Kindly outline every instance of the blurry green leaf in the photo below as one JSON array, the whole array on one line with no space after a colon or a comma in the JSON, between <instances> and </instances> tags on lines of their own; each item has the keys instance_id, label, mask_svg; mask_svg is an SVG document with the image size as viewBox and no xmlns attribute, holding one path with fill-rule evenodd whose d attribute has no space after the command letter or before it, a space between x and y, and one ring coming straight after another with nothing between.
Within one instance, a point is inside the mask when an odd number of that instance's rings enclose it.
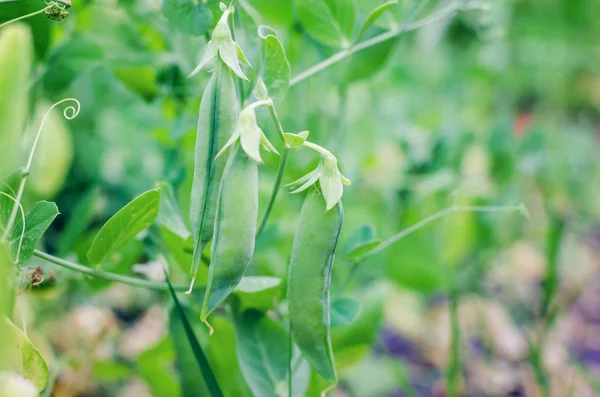
<instances>
[{"instance_id":1,"label":"blurry green leaf","mask_svg":"<svg viewBox=\"0 0 600 397\"><path fill-rule=\"evenodd\" d=\"M263 40L263 54L262 77L268 90L269 96L275 100L281 100L288 91L291 77L291 72L290 65L286 56L284 48L273 30L265 26L259 26L259 34Z\"/></svg>"},{"instance_id":2,"label":"blurry green leaf","mask_svg":"<svg viewBox=\"0 0 600 397\"><path fill-rule=\"evenodd\" d=\"M358 317L361 307L359 302L351 299L337 299L331 303L330 322L330 327L339 327L348 325L352 323Z\"/></svg>"},{"instance_id":3,"label":"blurry green leaf","mask_svg":"<svg viewBox=\"0 0 600 397\"><path fill-rule=\"evenodd\" d=\"M76 78L83 72L98 66L106 61L104 50L102 46L95 40L86 36L78 36L56 47L52 52L48 60L46 72L44 75L44 88L51 93L58 93L68 89Z\"/></svg>"},{"instance_id":4,"label":"blurry green leaf","mask_svg":"<svg viewBox=\"0 0 600 397\"><path fill-rule=\"evenodd\" d=\"M259 77L253 92L255 99L260 100L265 100L267 99L269 95L268 90L266 86L262 77Z\"/></svg>"},{"instance_id":5,"label":"blurry green leaf","mask_svg":"<svg viewBox=\"0 0 600 397\"><path fill-rule=\"evenodd\" d=\"M276 277L249 276L243 278L237 286L236 291L247 293L254 293L273 288L278 287L281 283L281 279Z\"/></svg>"},{"instance_id":6,"label":"blurry green leaf","mask_svg":"<svg viewBox=\"0 0 600 397\"><path fill-rule=\"evenodd\" d=\"M353 33L356 20L356 12L354 0L295 0L296 13L307 33L322 44L332 47L341 48L349 47Z\"/></svg>"},{"instance_id":7,"label":"blurry green leaf","mask_svg":"<svg viewBox=\"0 0 600 397\"><path fill-rule=\"evenodd\" d=\"M152 224L156 218L159 210L160 194L158 190L151 190L142 194L129 203L106 222L95 238L87 254L89 260L91 264L100 264L103 260Z\"/></svg>"},{"instance_id":8,"label":"blurry green leaf","mask_svg":"<svg viewBox=\"0 0 600 397\"><path fill-rule=\"evenodd\" d=\"M25 217L25 230L19 252L19 244L21 240L21 236L23 231L23 221L21 216L17 215L10 238L10 248L11 254L15 259L19 253L19 262L21 263L30 259L38 243L50 225L59 213L58 209L55 203L42 201L35 204L29 213Z\"/></svg>"},{"instance_id":9,"label":"blurry green leaf","mask_svg":"<svg viewBox=\"0 0 600 397\"><path fill-rule=\"evenodd\" d=\"M237 347L236 336L233 322L230 317L216 314L211 317L211 325L214 329L214 333L210 337L207 344L208 348L209 361L214 372L221 386L225 396L248 397L254 397L241 370L240 363L237 354ZM206 329L205 324L199 324L202 328Z\"/></svg>"},{"instance_id":10,"label":"blurry green leaf","mask_svg":"<svg viewBox=\"0 0 600 397\"><path fill-rule=\"evenodd\" d=\"M4 355L0 358L0 369L18 373L26 379L32 382L40 393L45 388L49 378L48 368L44 359L23 331L14 325L7 317L0 318L0 333L7 350Z\"/></svg>"},{"instance_id":11,"label":"blurry green leaf","mask_svg":"<svg viewBox=\"0 0 600 397\"><path fill-rule=\"evenodd\" d=\"M381 244L381 241L375 237L376 233L374 227L371 225L363 225L352 232L345 242L342 251L345 258L350 259L357 259Z\"/></svg>"},{"instance_id":12,"label":"blurry green leaf","mask_svg":"<svg viewBox=\"0 0 600 397\"><path fill-rule=\"evenodd\" d=\"M132 370L127 364L111 361L97 361L93 363L93 374L94 378L100 380L104 381L113 382L124 380L132 376Z\"/></svg>"},{"instance_id":13,"label":"blurry green leaf","mask_svg":"<svg viewBox=\"0 0 600 397\"><path fill-rule=\"evenodd\" d=\"M168 182L159 182L158 187L160 191L160 207L157 219L157 223L167 228L182 238L185 239L190 236L190 232L187 228L184 222L180 212L173 188Z\"/></svg>"},{"instance_id":14,"label":"blurry green leaf","mask_svg":"<svg viewBox=\"0 0 600 397\"><path fill-rule=\"evenodd\" d=\"M154 397L191 397L191 394L182 394L177 379L175 372L172 365L175 360L175 354L173 345L168 337L151 348L141 353L137 360L137 368L141 376L148 385ZM181 329L181 333L176 340L186 343L185 336L183 329ZM192 357L190 364L190 368L196 368ZM187 352L192 356L192 352L186 344L185 346ZM191 388L190 391L198 391L207 389ZM207 393L201 395L208 395L208 391ZM197 377L197 373L193 374Z\"/></svg>"},{"instance_id":15,"label":"blurry green leaf","mask_svg":"<svg viewBox=\"0 0 600 397\"><path fill-rule=\"evenodd\" d=\"M366 31L392 6L397 5L398 0L390 0L385 3L380 5L370 12L365 21L361 26L357 35L355 41L358 42Z\"/></svg>"},{"instance_id":16,"label":"blurry green leaf","mask_svg":"<svg viewBox=\"0 0 600 397\"><path fill-rule=\"evenodd\" d=\"M284 133L284 137L285 143L288 148L298 150L302 148L306 140L307 136L306 137L300 134L286 133Z\"/></svg>"},{"instance_id":17,"label":"blurry green leaf","mask_svg":"<svg viewBox=\"0 0 600 397\"><path fill-rule=\"evenodd\" d=\"M73 247L77 239L81 238L83 233L93 218L95 205L99 197L99 189L95 187L89 189L80 196L79 200L72 209L70 213L65 226L62 232L58 247L58 255L63 256L69 252Z\"/></svg>"},{"instance_id":18,"label":"blurry green leaf","mask_svg":"<svg viewBox=\"0 0 600 397\"><path fill-rule=\"evenodd\" d=\"M31 29L34 39L34 45L36 57L40 59L44 59L48 50L52 35L50 30L55 23L46 19L44 13L26 18L18 23L29 25ZM13 1L0 2L0 24L24 15L40 10L45 4L35 0L17 0Z\"/></svg>"},{"instance_id":19,"label":"blurry green leaf","mask_svg":"<svg viewBox=\"0 0 600 397\"><path fill-rule=\"evenodd\" d=\"M194 355L195 360L203 377L211 397L224 397L222 392L208 360L199 342L182 306L179 301L175 292L171 284L168 276L165 277L168 285L171 296L175 304L175 308L173 309L177 314L182 324L188 342ZM196 393L195 389L191 389ZM173 320L173 315L171 317Z\"/></svg>"},{"instance_id":20,"label":"blurry green leaf","mask_svg":"<svg viewBox=\"0 0 600 397\"><path fill-rule=\"evenodd\" d=\"M255 397L272 397L279 396L277 392L281 384L285 385L285 381L288 373L288 334L284 328L272 319L255 310L248 310L236 316L235 322L238 357L242 371Z\"/></svg>"},{"instance_id":21,"label":"blurry green leaf","mask_svg":"<svg viewBox=\"0 0 600 397\"><path fill-rule=\"evenodd\" d=\"M188 0L164 0L162 9L165 16L169 22L172 28L176 29L184 33L196 36L200 36L206 34L210 29L213 23L213 15L209 8L202 2L195 2Z\"/></svg>"},{"instance_id":22,"label":"blurry green leaf","mask_svg":"<svg viewBox=\"0 0 600 397\"><path fill-rule=\"evenodd\" d=\"M194 352L191 348L183 321L176 307L173 307L170 312L169 319L169 331L173 344L175 352L175 361L179 379L182 397L194 397L198 395L209 395L209 391L203 378L200 373ZM191 315L189 317L193 328L198 329L203 326L195 316Z\"/></svg>"}]
</instances>

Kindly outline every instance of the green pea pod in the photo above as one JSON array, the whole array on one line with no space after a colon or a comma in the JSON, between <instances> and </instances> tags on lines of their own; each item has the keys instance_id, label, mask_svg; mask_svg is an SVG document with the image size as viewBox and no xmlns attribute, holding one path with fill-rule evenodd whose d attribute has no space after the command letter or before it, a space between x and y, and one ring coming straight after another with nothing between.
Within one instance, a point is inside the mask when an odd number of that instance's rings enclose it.
<instances>
[{"instance_id":1,"label":"green pea pod","mask_svg":"<svg viewBox=\"0 0 600 397\"><path fill-rule=\"evenodd\" d=\"M332 267L343 219L343 207L341 201L325 213L322 198L314 187L306 198L302 208L292 250L287 293L292 336L306 359L322 376L333 383L337 382L330 332L330 284Z\"/></svg>"},{"instance_id":2,"label":"green pea pod","mask_svg":"<svg viewBox=\"0 0 600 397\"><path fill-rule=\"evenodd\" d=\"M210 264L208 280L202 309L201 318L207 325L206 318L213 311L231 294L242 278L249 264L253 254L257 229L258 203L258 166L256 162L247 156L237 143L228 160L220 186Z\"/></svg>"},{"instance_id":3,"label":"green pea pod","mask_svg":"<svg viewBox=\"0 0 600 397\"><path fill-rule=\"evenodd\" d=\"M0 179L14 169L20 147L20 139L28 113L28 101L31 65L33 58L33 42L32 35L28 26L23 24L12 24L0 30L0 148L2 148L2 158L0 158Z\"/></svg>"},{"instance_id":4,"label":"green pea pod","mask_svg":"<svg viewBox=\"0 0 600 397\"><path fill-rule=\"evenodd\" d=\"M230 71L223 63L219 61L204 92L200 106L195 153L195 163L190 212L191 218L192 231L194 238L194 248L192 277L195 278L202 251L212 237L213 233L219 186L226 162L225 158L215 158L218 152L222 148L233 133L239 109L233 77Z\"/></svg>"}]
</instances>

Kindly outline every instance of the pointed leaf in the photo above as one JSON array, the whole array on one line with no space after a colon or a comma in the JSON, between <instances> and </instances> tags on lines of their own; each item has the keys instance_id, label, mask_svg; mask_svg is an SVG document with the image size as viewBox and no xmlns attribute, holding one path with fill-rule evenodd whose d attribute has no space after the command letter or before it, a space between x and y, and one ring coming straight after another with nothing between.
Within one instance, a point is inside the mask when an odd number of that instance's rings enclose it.
<instances>
[{"instance_id":1,"label":"pointed leaf","mask_svg":"<svg viewBox=\"0 0 600 397\"><path fill-rule=\"evenodd\" d=\"M224 397L222 392L208 360L197 338L191 325L181 304L178 299L176 294L170 282L168 275L165 272L166 280L171 296L175 304L175 310L180 319L187 338L195 359L199 367L211 397Z\"/></svg>"},{"instance_id":2,"label":"pointed leaf","mask_svg":"<svg viewBox=\"0 0 600 397\"><path fill-rule=\"evenodd\" d=\"M330 327L338 327L348 325L352 323L358 316L360 312L360 302L350 299L337 299L331 303L330 322Z\"/></svg>"},{"instance_id":3,"label":"pointed leaf","mask_svg":"<svg viewBox=\"0 0 600 397\"><path fill-rule=\"evenodd\" d=\"M91 264L99 264L109 255L113 253L135 237L142 231L152 225L158 214L160 201L160 195L159 190L155 189L146 192L137 197L109 219L96 236L87 254L89 260Z\"/></svg>"},{"instance_id":4,"label":"pointed leaf","mask_svg":"<svg viewBox=\"0 0 600 397\"><path fill-rule=\"evenodd\" d=\"M243 313L236 315L235 322L238 359L243 373L254 395L258 397L277 396L280 385L284 385L288 374L288 353L289 348L288 333L283 327L272 319L255 310L248 310Z\"/></svg>"},{"instance_id":5,"label":"pointed leaf","mask_svg":"<svg viewBox=\"0 0 600 397\"><path fill-rule=\"evenodd\" d=\"M159 212L157 218L157 223L165 227L184 239L191 235L184 222L180 212L173 188L168 182L159 182L157 187L159 188L160 194L160 201Z\"/></svg>"},{"instance_id":6,"label":"pointed leaf","mask_svg":"<svg viewBox=\"0 0 600 397\"><path fill-rule=\"evenodd\" d=\"M365 21L360 28L358 33L355 39L355 43L359 41L367 30L391 7L397 5L398 1L396 0L392 0L380 5L371 11L367 17Z\"/></svg>"},{"instance_id":7,"label":"pointed leaf","mask_svg":"<svg viewBox=\"0 0 600 397\"><path fill-rule=\"evenodd\" d=\"M291 69L284 48L273 30L265 26L259 27L259 34L263 40L263 56L262 77L271 97L276 100L281 100L288 91L291 77Z\"/></svg>"},{"instance_id":8,"label":"pointed leaf","mask_svg":"<svg viewBox=\"0 0 600 397\"><path fill-rule=\"evenodd\" d=\"M21 246L19 244L23 230L22 218L17 216L10 238L10 251L13 258L19 257L19 264L31 258L36 247L45 232L59 213L58 209L55 203L42 201L35 204L29 213L25 216L25 231Z\"/></svg>"},{"instance_id":9,"label":"pointed leaf","mask_svg":"<svg viewBox=\"0 0 600 397\"><path fill-rule=\"evenodd\" d=\"M296 0L295 4L296 8L296 13L307 33L322 44L332 47L343 48L347 47L350 43L353 34L356 17L356 8L353 0Z\"/></svg>"},{"instance_id":10,"label":"pointed leaf","mask_svg":"<svg viewBox=\"0 0 600 397\"><path fill-rule=\"evenodd\" d=\"M373 225L363 225L352 232L346 240L342 250L346 259L358 259L365 254L378 246L381 242L375 235L375 231Z\"/></svg>"}]
</instances>

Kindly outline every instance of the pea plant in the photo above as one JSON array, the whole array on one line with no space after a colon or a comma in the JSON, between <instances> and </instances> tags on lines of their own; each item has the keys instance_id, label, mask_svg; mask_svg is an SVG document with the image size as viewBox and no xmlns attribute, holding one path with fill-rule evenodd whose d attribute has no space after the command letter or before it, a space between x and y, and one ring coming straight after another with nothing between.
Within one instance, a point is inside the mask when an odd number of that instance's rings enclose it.
<instances>
[{"instance_id":1,"label":"pea plant","mask_svg":"<svg viewBox=\"0 0 600 397\"><path fill-rule=\"evenodd\" d=\"M417 21L421 8L417 7L400 23L393 19L397 1L383 2L358 23L354 2L342 0L313 1L297 0L295 12L306 33L321 46L339 50L292 78L286 51L274 29L261 25L255 33L261 45L251 57L237 40L234 16L239 11L250 17L253 10L244 2L217 5L213 13L221 13L211 31L206 31L207 40L199 62L188 78L207 77L199 107L190 192L189 221L183 216L172 184L158 181L155 188L137 196L105 222L87 248L87 263L79 264L36 248L59 213L56 203L41 200L27 209L23 199L28 181L33 174L38 143L54 109L68 103L63 116L69 121L80 115L81 103L75 98L64 99L49 107L42 119L22 169L14 149L20 145L30 71L32 38L27 28L16 21L44 12L49 20L59 21L68 17L69 1L50 1L43 9L0 25L0 142L6 151L0 167L0 173L6 176L0 198L1 241L4 248L0 258L2 329L1 360L0 390L20 390L15 397L51 393L52 370L28 337L24 321L19 328L12 317L14 297L47 281L43 271L27 267L33 257L90 277L155 291L169 292L173 303L170 325L183 396L297 396L326 394L338 385L331 328L348 326L357 318L361 303L350 300L332 302L331 279L344 221L343 193L352 182L341 173L339 160L333 152L312 140L308 131L289 131L283 126L276 109L290 88L346 59L414 30L466 10L481 12L485 5L474 1L447 1ZM248 274L261 235L265 232L284 181L284 173L290 159L318 157L316 168L288 185L292 194L304 194L291 250L286 279ZM381 242L370 228L356 230L344 244L345 255L357 266L425 225L455 213L525 211L523 206L488 206L452 205ZM145 255L164 269L164 281L149 280L106 270L102 266L131 241L145 240ZM219 335L228 326L233 326L236 337L236 364L218 370L208 356L225 348ZM259 215L260 177L265 152L279 157L279 165L269 198ZM175 284L177 258L190 253L190 278ZM242 371L244 386L229 385L228 372ZM267 121L273 124L278 137L269 139L263 130ZM391 26L378 35L369 34L374 26ZM276 297L271 290L284 285L288 291ZM266 295L268 299L257 306L250 303ZM201 12L205 4L201 1L191 13ZM208 339L196 318L206 325ZM249 59L259 59L253 66Z\"/></svg>"}]
</instances>

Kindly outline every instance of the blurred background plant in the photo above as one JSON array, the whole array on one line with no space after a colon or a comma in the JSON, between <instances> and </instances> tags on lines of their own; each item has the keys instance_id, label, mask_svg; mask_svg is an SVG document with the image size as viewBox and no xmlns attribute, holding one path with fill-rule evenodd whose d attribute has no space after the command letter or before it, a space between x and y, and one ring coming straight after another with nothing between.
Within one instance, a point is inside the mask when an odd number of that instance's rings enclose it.
<instances>
[{"instance_id":1,"label":"blurred background plant","mask_svg":"<svg viewBox=\"0 0 600 397\"><path fill-rule=\"evenodd\" d=\"M276 107L286 132L306 130L338 156L342 173L353 181L344 194L345 221L341 236L347 247L339 252L333 271L332 300L361 304L355 320L332 331L340 382L332 396L592 396L600 394L597 378L600 373L600 223L600 167L598 141L600 130L600 3L592 0L506 0L484 2L480 9L453 14L361 52L292 86ZM219 13L218 1L156 0L73 1L69 17L60 23L50 22L41 14L22 21L33 36L32 60L5 60L0 76L19 61L33 68L26 85L11 93L7 84L0 85L1 126L9 113L17 131L29 121L26 137L32 137L49 103L71 96L81 101L81 115L68 122L53 112L46 126L23 202L25 209L42 199L54 199L61 211L41 244L46 251L85 265L91 240L103 223L132 198L164 179L173 185L183 214L188 214L198 107L208 74L185 78L194 68ZM84 277L34 257L23 265L25 272L40 268L45 280L36 287L28 277L18 278L14 320L37 346L51 371L45 396L193 396L185 366L173 364L181 352L182 326L170 320L167 294ZM332 36L319 33L290 0L238 0L234 17L237 40L253 65L260 65L259 25L270 25L284 44L294 77L336 52ZM285 278L301 197L280 193L269 224L258 241L249 274ZM252 395L236 354L236 328L223 311L212 322L217 332L209 339L198 318L198 304L188 303L198 336L226 396ZM352 239L384 239L448 206L522 204L530 210L529 220L514 214L457 212L397 242L383 253L359 261L351 255ZM123 275L135 273L156 281L164 281L161 265L149 260L147 238L140 236L111 257L102 269ZM445 1L400 0L363 35L363 39L434 13ZM241 306L276 313L286 290L283 284L256 294L238 293ZM45 5L35 0L0 2L0 23L38 10ZM296 155L285 171L284 182L291 182L317 166L317 157ZM260 205L267 203L279 164L276 156L266 156L260 191ZM168 242L179 247L171 278L184 283L192 254L181 249L182 239L174 234ZM2 177L14 169L19 150L12 134L2 141ZM327 384L306 369L297 380L315 397ZM384 1L356 0L359 21ZM257 112L267 137L277 135L266 109ZM6 280L11 268L0 252L0 279ZM22 49L0 52L0 60L28 50ZM5 295L0 296L0 312L12 306ZM10 108L18 99L27 117ZM246 70L252 82L260 70ZM25 138L22 159L31 145Z\"/></svg>"}]
</instances>

